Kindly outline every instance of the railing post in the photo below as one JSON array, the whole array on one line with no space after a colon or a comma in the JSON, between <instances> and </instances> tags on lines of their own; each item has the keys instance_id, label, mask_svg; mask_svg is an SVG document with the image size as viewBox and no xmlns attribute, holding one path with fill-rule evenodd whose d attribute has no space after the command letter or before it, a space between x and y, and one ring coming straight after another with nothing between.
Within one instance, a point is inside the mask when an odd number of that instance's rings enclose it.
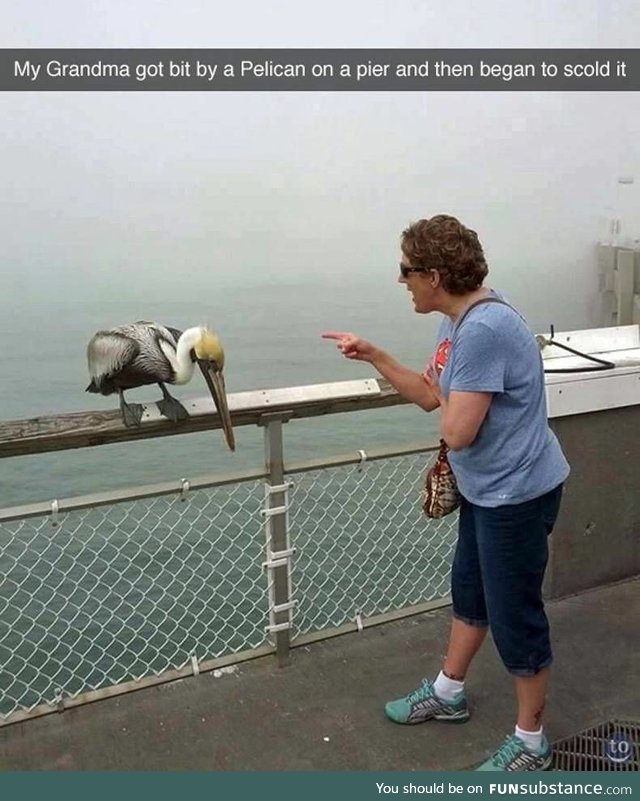
<instances>
[{"instance_id":1,"label":"railing post","mask_svg":"<svg viewBox=\"0 0 640 801\"><path fill-rule=\"evenodd\" d=\"M265 429L265 464L268 475L266 481L264 510L266 538L266 566L269 585L269 630L275 637L277 659L280 666L285 665L289 660L291 613L294 603L291 597L291 558L293 551L289 543L288 520L289 486L284 479L283 424L289 416L281 414L263 415L260 423Z\"/></svg>"}]
</instances>

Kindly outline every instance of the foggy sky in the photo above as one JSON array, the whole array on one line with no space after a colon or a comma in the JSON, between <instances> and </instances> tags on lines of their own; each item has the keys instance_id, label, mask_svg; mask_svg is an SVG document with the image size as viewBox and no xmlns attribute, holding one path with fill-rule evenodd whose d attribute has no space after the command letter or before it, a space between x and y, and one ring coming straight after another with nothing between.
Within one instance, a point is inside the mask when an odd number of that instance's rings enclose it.
<instances>
[{"instance_id":1,"label":"foggy sky","mask_svg":"<svg viewBox=\"0 0 640 801\"><path fill-rule=\"evenodd\" d=\"M491 266L490 284L502 289L532 317L560 320L564 330L594 325L598 303L594 243L605 234L611 217L623 219L623 237L640 237L640 159L637 142L640 119L636 94L618 93L220 93L6 93L0 97L0 240L0 296L13 304L135 296L184 300L213 293L219 285L246 286L249 293L265 281L344 281L386 282L397 268L399 232L412 220L442 212L455 214L478 232ZM640 7L634 0L570 2L421 2L417 0L336 2L194 2L59 2L53 6L40 1L4 7L1 47L635 47L640 26ZM635 184L619 185L622 176L635 176Z\"/></svg>"}]
</instances>

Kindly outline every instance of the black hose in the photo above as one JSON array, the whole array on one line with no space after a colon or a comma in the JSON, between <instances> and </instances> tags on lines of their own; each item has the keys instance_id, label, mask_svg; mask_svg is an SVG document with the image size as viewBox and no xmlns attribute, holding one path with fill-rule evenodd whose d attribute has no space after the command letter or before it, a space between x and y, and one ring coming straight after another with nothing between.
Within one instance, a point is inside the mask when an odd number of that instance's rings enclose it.
<instances>
[{"instance_id":1,"label":"black hose","mask_svg":"<svg viewBox=\"0 0 640 801\"><path fill-rule=\"evenodd\" d=\"M587 354L581 352L553 339L554 333L554 328L552 324L551 329L551 338L545 341L545 345L558 347L584 359L596 363L592 366L568 368L553 368L544 370L545 373L569 373L588 372L608 370L617 368L615 363Z\"/></svg>"}]
</instances>

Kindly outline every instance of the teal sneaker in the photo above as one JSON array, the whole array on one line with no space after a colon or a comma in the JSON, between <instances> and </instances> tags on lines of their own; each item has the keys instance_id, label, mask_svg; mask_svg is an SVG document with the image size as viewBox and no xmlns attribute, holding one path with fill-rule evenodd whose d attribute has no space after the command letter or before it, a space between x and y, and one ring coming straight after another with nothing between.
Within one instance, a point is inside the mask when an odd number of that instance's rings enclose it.
<instances>
[{"instance_id":1,"label":"teal sneaker","mask_svg":"<svg viewBox=\"0 0 640 801\"><path fill-rule=\"evenodd\" d=\"M468 705L463 690L459 693L457 698L451 702L441 699L436 695L431 681L424 678L420 686L403 698L388 702L385 706L385 713L388 718L396 723L409 724L416 724L432 719L442 721L458 723L466 722L470 716Z\"/></svg>"},{"instance_id":2,"label":"teal sneaker","mask_svg":"<svg viewBox=\"0 0 640 801\"><path fill-rule=\"evenodd\" d=\"M498 750L475 770L480 771L539 771L546 770L551 766L552 756L550 744L543 734L540 751L530 751L521 739L514 734L508 735Z\"/></svg>"}]
</instances>

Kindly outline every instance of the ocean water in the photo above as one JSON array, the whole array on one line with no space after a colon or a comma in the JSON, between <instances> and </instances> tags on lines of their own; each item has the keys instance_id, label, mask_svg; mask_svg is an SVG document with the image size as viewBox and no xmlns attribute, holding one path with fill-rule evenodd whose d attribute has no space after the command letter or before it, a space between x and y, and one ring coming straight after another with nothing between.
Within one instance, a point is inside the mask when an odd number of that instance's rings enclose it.
<instances>
[{"instance_id":1,"label":"ocean water","mask_svg":"<svg viewBox=\"0 0 640 801\"><path fill-rule=\"evenodd\" d=\"M226 350L225 378L228 392L312 384L377 376L371 365L345 360L331 342L319 338L322 330L337 329L355 331L385 348L410 367L420 370L429 355L439 315L416 316L406 290L391 279L387 282L306 281L220 287L213 297L151 299L140 296L48 299L46 286L28 297L0 299L0 335L4 344L0 357L0 420L13 420L66 412L117 408L117 397L106 398L83 393L88 381L85 351L88 340L97 329L142 319L156 320L182 329L206 321L218 332ZM0 507L62 498L137 485L260 467L264 464L263 429L253 426L236 429L237 452L229 452L219 431L201 433L0 460ZM360 449L418 444L432 438L437 429L437 417L408 406L375 411L344 414L293 422L285 425L285 460L290 464L303 459L352 453ZM188 386L171 388L178 399L207 396L206 386L197 372ZM128 393L129 400L146 402L159 399L158 387L147 387Z\"/></svg>"}]
</instances>

